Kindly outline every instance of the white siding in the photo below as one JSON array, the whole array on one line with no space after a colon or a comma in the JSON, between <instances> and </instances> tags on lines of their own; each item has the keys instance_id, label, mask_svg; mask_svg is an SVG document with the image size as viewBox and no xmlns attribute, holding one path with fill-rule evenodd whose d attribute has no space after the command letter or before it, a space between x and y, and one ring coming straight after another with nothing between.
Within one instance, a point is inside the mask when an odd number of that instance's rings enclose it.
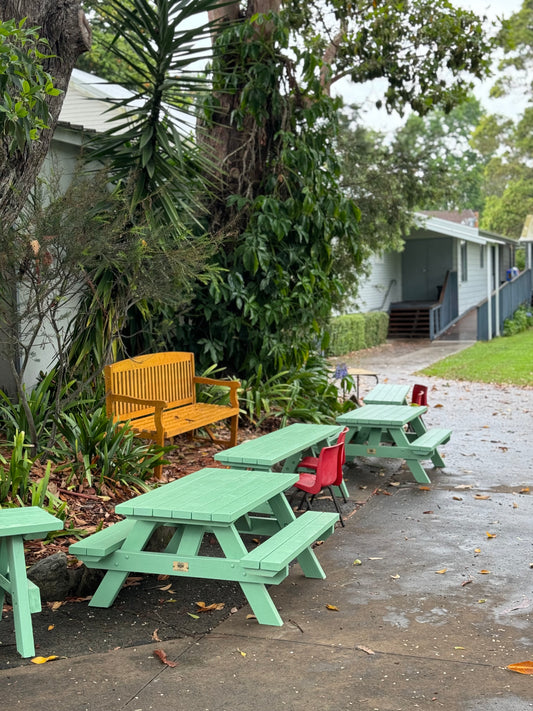
<instances>
[{"instance_id":1,"label":"white siding","mask_svg":"<svg viewBox=\"0 0 533 711\"><path fill-rule=\"evenodd\" d=\"M455 256L458 279L458 295L459 313L463 313L480 302L487 296L487 261L485 252L483 263L483 267L481 267L481 250L485 250L485 246L469 242L466 243L467 264L467 281L462 281L461 276L462 272L461 255L461 241L457 240L455 246Z\"/></svg>"},{"instance_id":2,"label":"white siding","mask_svg":"<svg viewBox=\"0 0 533 711\"><path fill-rule=\"evenodd\" d=\"M376 255L370 259L370 275L360 277L358 295L355 301L349 302L344 310L345 313L374 311L379 310L388 311L391 302L401 300L401 253L396 252L392 253L386 253L381 256Z\"/></svg>"}]
</instances>

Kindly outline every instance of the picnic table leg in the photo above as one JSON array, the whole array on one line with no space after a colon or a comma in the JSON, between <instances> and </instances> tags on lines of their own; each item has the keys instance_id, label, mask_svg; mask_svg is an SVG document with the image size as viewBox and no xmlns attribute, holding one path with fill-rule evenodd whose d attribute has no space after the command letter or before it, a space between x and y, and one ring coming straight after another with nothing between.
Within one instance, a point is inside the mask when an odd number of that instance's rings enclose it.
<instances>
[{"instance_id":1,"label":"picnic table leg","mask_svg":"<svg viewBox=\"0 0 533 711\"><path fill-rule=\"evenodd\" d=\"M418 459L414 458L406 458L405 460L414 478L418 483L429 484L431 481ZM400 447L409 447L409 439L403 429L390 428L389 433L395 444Z\"/></svg>"},{"instance_id":2,"label":"picnic table leg","mask_svg":"<svg viewBox=\"0 0 533 711\"><path fill-rule=\"evenodd\" d=\"M265 585L261 583L246 583L240 582L240 586L248 601L258 622L262 624L274 626L282 626L283 622L275 606ZM234 559L239 559L246 555L247 550L233 523L232 526L216 528L214 532L226 557Z\"/></svg>"},{"instance_id":3,"label":"picnic table leg","mask_svg":"<svg viewBox=\"0 0 533 711\"><path fill-rule=\"evenodd\" d=\"M309 547L301 552L297 558L297 560L305 576L312 578L325 579L326 576L313 550ZM287 525L295 519L294 513L286 497L282 495L278 495L269 501L274 514L281 526Z\"/></svg>"},{"instance_id":4,"label":"picnic table leg","mask_svg":"<svg viewBox=\"0 0 533 711\"><path fill-rule=\"evenodd\" d=\"M444 468L445 464L441 456L435 448L435 453L431 456L431 460L435 468Z\"/></svg>"},{"instance_id":5,"label":"picnic table leg","mask_svg":"<svg viewBox=\"0 0 533 711\"><path fill-rule=\"evenodd\" d=\"M89 603L90 607L101 607L106 608L111 606L115 600L121 588L131 571L115 570L108 570L105 575ZM121 550L135 552L142 550L148 541L152 533L159 524L146 521L136 521L127 537L122 545Z\"/></svg>"},{"instance_id":6,"label":"picnic table leg","mask_svg":"<svg viewBox=\"0 0 533 711\"><path fill-rule=\"evenodd\" d=\"M31 615L29 589L24 555L23 540L21 536L13 536L6 539L5 544L7 551L7 563L9 570L9 577L13 609L16 645L18 651L22 657L33 657L35 653Z\"/></svg>"},{"instance_id":7,"label":"picnic table leg","mask_svg":"<svg viewBox=\"0 0 533 711\"><path fill-rule=\"evenodd\" d=\"M0 538L0 576L6 578L6 585L7 583L7 551L4 538ZM5 597L5 590L3 586L0 581L0 619L2 613L3 605Z\"/></svg>"}]
</instances>

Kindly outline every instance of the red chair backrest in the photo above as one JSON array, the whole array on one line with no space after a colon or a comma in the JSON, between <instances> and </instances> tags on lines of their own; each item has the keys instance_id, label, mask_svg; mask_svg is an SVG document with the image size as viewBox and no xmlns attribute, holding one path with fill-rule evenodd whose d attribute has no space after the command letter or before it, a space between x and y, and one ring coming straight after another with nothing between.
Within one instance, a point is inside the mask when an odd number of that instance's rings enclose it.
<instances>
[{"instance_id":1,"label":"red chair backrest","mask_svg":"<svg viewBox=\"0 0 533 711\"><path fill-rule=\"evenodd\" d=\"M341 456L341 465L342 467L345 463L346 459L345 451L345 447L344 447L346 435L350 428L346 427L338 434L337 444L342 444L343 446L342 448L340 458Z\"/></svg>"},{"instance_id":2,"label":"red chair backrest","mask_svg":"<svg viewBox=\"0 0 533 711\"><path fill-rule=\"evenodd\" d=\"M412 404L422 405L427 406L427 386L418 384L413 385L412 400Z\"/></svg>"},{"instance_id":3,"label":"red chair backrest","mask_svg":"<svg viewBox=\"0 0 533 711\"><path fill-rule=\"evenodd\" d=\"M322 488L328 486L337 485L340 473L340 481L342 481L342 469L341 458L344 447L344 441L328 447L322 448L318 459L318 463L316 471L316 486Z\"/></svg>"}]
</instances>

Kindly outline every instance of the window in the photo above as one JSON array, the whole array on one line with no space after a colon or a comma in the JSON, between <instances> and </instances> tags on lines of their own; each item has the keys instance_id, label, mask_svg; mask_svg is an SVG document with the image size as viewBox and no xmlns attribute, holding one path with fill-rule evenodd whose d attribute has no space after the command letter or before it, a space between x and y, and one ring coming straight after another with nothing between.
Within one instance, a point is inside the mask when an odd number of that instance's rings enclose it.
<instances>
[{"instance_id":1,"label":"window","mask_svg":"<svg viewBox=\"0 0 533 711\"><path fill-rule=\"evenodd\" d=\"M461 241L460 246L461 275L461 281L466 282L468 279L467 251L467 241Z\"/></svg>"}]
</instances>

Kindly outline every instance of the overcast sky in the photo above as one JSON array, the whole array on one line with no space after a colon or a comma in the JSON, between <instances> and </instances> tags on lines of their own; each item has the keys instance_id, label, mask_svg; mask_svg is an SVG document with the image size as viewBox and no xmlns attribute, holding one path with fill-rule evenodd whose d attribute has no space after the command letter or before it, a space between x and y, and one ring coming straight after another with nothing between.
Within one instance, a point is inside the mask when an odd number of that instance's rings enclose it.
<instances>
[{"instance_id":1,"label":"overcast sky","mask_svg":"<svg viewBox=\"0 0 533 711\"><path fill-rule=\"evenodd\" d=\"M347 80L342 80L334 87L334 91L343 96L346 103L355 103L363 107L366 111L366 122L374 128L385 132L392 131L400 125L401 119L397 116L388 116L384 110L378 110L374 108L376 101L382 97L382 92L379 91L379 80L371 85L360 86L356 87ZM495 21L499 18L507 18L521 8L523 0L451 0L455 5L470 9L481 16L487 16L489 21ZM511 101L508 97L497 100L489 99L489 91L495 79L488 79L483 84L479 83L475 90L476 94L489 111L515 117L523 111L527 102L523 95L514 96Z\"/></svg>"}]
</instances>

